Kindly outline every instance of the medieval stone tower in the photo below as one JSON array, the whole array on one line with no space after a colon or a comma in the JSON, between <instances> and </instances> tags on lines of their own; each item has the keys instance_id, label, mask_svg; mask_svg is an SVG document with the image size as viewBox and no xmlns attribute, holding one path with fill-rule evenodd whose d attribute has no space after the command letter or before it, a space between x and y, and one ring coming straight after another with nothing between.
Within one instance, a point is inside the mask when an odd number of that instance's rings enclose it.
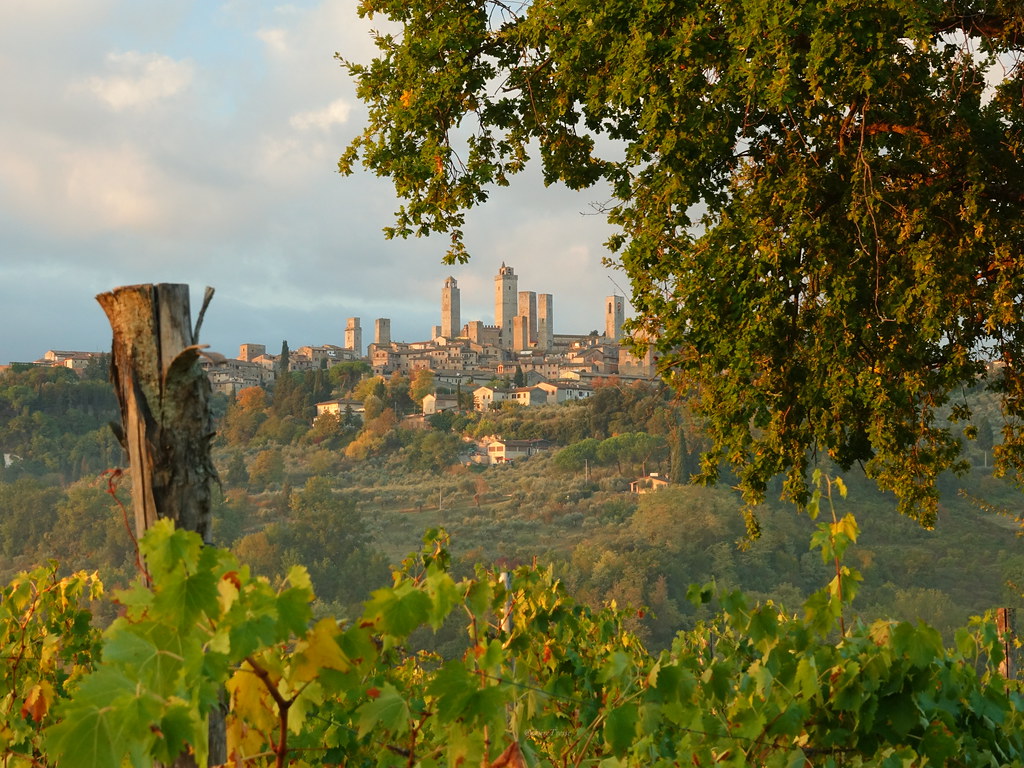
<instances>
[{"instance_id":1,"label":"medieval stone tower","mask_svg":"<svg viewBox=\"0 0 1024 768\"><path fill-rule=\"evenodd\" d=\"M511 349L513 344L513 321L518 311L518 279L512 267L507 267L503 262L495 279L495 324L499 329L501 336L501 346L506 349Z\"/></svg>"},{"instance_id":2,"label":"medieval stone tower","mask_svg":"<svg viewBox=\"0 0 1024 768\"><path fill-rule=\"evenodd\" d=\"M536 292L530 291L522 291L518 293L518 306L517 315L526 317L528 322L528 334L527 343L524 349L536 344L538 331L537 296Z\"/></svg>"},{"instance_id":3,"label":"medieval stone tower","mask_svg":"<svg viewBox=\"0 0 1024 768\"><path fill-rule=\"evenodd\" d=\"M391 345L391 321L387 318L379 318L375 320L374 331L374 343L379 347L385 347Z\"/></svg>"},{"instance_id":4,"label":"medieval stone tower","mask_svg":"<svg viewBox=\"0 0 1024 768\"><path fill-rule=\"evenodd\" d=\"M625 321L624 306L624 298L621 296L613 295L606 298L605 326L605 336L613 341L619 341L622 337L622 327Z\"/></svg>"},{"instance_id":5,"label":"medieval stone tower","mask_svg":"<svg viewBox=\"0 0 1024 768\"><path fill-rule=\"evenodd\" d=\"M553 346L553 298L552 294L539 294L537 308L537 349L541 351L548 352L552 350Z\"/></svg>"},{"instance_id":6,"label":"medieval stone tower","mask_svg":"<svg viewBox=\"0 0 1024 768\"><path fill-rule=\"evenodd\" d=\"M442 291L441 312L441 328L440 335L448 339L459 336L462 326L460 316L460 292L454 277L449 276L445 281Z\"/></svg>"},{"instance_id":7,"label":"medieval stone tower","mask_svg":"<svg viewBox=\"0 0 1024 768\"><path fill-rule=\"evenodd\" d=\"M362 348L362 330L360 324L360 319L357 317L348 318L345 333L345 348L354 351L357 356L361 357L363 353Z\"/></svg>"}]
</instances>

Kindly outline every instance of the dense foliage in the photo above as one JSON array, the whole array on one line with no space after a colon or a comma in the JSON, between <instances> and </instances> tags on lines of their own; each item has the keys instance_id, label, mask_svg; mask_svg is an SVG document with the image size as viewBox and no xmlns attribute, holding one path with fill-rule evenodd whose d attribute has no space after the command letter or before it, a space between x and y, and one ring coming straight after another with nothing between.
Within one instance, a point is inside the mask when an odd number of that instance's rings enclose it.
<instances>
[{"instance_id":1,"label":"dense foliage","mask_svg":"<svg viewBox=\"0 0 1024 768\"><path fill-rule=\"evenodd\" d=\"M103 357L93 360L82 376L67 368L23 366L0 375L0 455L0 477L7 479L28 475L48 477L64 483L99 473L122 462L121 448L108 424L120 416L108 377L107 365Z\"/></svg>"},{"instance_id":2,"label":"dense foliage","mask_svg":"<svg viewBox=\"0 0 1024 768\"><path fill-rule=\"evenodd\" d=\"M720 594L721 612L706 624L679 636L671 649L653 655L623 627L623 614L611 608L595 613L575 603L547 570L528 565L504 575L480 569L472 578L453 579L444 537L429 538L421 554L407 559L390 586L374 592L355 621L312 620L310 582L298 566L277 589L250 574L235 558L162 521L142 541L148 577L115 596L124 613L98 638L83 620L80 605L91 580L82 574L61 580L44 571L18 578L0 599L0 693L0 754L5 765L111 768L171 761L184 750L205 764L208 716L226 686L228 755L231 764L261 765L508 766L831 765L1020 765L1024 752L1020 692L996 672L1003 648L991 623L959 631L952 650L927 626L885 621L843 629L842 617L859 575L839 562L858 532L851 517L818 526L814 541L824 560L837 562L835 579L805 602L801 617L770 603L751 605L738 591ZM447 657L416 651L410 636L422 626L438 630L453 621L462 627L462 651ZM713 588L692 588L697 604L713 599Z\"/></svg>"},{"instance_id":3,"label":"dense foliage","mask_svg":"<svg viewBox=\"0 0 1024 768\"><path fill-rule=\"evenodd\" d=\"M630 278L640 338L658 347L660 369L705 417L712 444L703 471L711 478L721 462L733 467L749 502L760 501L772 476L787 472L786 496L807 500L806 473L819 453L847 468L863 461L871 478L900 496L902 510L928 524L935 522L937 477L948 468L962 469L960 431L946 425L942 409L950 404L958 421L972 418L960 391L974 386L990 362L1002 397L1003 435L996 459L1000 470L1024 467L1022 348L1022 138L1021 61L1024 20L1018 5L997 0L900 0L882 5L836 0L717 0L710 2L548 0L541 2L362 0L360 11L392 21L375 38L380 55L368 64L344 61L368 107L367 125L341 158L340 170L351 173L357 163L392 179L403 204L389 236L451 232L451 258L465 259L461 233L465 213L525 167L529 152L539 152L545 180L579 188L597 185L616 233L609 242Z\"/></svg>"},{"instance_id":4,"label":"dense foliage","mask_svg":"<svg viewBox=\"0 0 1024 768\"><path fill-rule=\"evenodd\" d=\"M469 574L474 564L550 563L580 601L597 609L611 600L646 611L629 617L628 626L651 648L668 648L679 629L692 629L705 615L685 598L689 583L714 579L723 588L744 590L753 599L799 604L820 585L824 570L801 547L809 533L807 520L782 504L757 509L761 538L738 550L744 531L738 498L728 490L685 487L705 439L687 410L672 400L666 388L607 380L583 403L529 408L506 406L483 413L447 413L422 423L383 410L364 424L352 413L337 418L275 417L275 390L246 389L222 406L215 455L223 487L215 495L214 542L231 549L257 573L275 580L298 562L308 567L317 596L316 615L351 613L368 591L387 582L386 562L396 562L417 543L424 528L442 525L454 533L453 569ZM1016 506L1012 489L993 478L981 438L968 454L976 468L959 482L942 478L943 513L936 531L921 530L892 516L892 501L850 472L844 477L856 487L851 507L870 523L854 556L866 575L856 613L866 620L888 617L931 622L949 642L967 618L998 605L1019 606L1019 595L1005 583L1024 584L1024 560L1018 553L1013 522L977 506L972 497L997 506ZM110 587L123 587L133 579L135 554L126 512L108 491L107 480L87 477L67 485L45 467L60 460L44 451L0 474L0 581L55 557L63 570L99 569ZM551 441L553 448L524 462L502 467L465 466L473 439L490 435ZM368 396L416 387L416 378L359 378L360 370L338 366L327 371L332 396ZM676 483L654 495L631 494L629 484L647 470ZM48 371L44 381L59 380L73 403L101 384L89 378L64 381L66 373ZM321 374L297 375L287 400L310 402ZM991 395L972 395L972 407L985 418L997 418ZM456 646L456 639L447 630L428 642L439 650ZM110 622L114 614L109 606L97 609L98 623ZM48 444L54 449L74 437L66 432ZM117 496L127 501L127 476Z\"/></svg>"}]
</instances>

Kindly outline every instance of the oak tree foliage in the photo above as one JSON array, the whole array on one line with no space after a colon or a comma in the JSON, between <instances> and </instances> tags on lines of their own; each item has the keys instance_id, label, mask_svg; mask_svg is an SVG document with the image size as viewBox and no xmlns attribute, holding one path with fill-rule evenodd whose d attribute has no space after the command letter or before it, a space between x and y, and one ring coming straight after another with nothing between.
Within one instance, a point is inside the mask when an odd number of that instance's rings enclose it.
<instances>
[{"instance_id":1,"label":"oak tree foliage","mask_svg":"<svg viewBox=\"0 0 1024 768\"><path fill-rule=\"evenodd\" d=\"M921 523L932 524L936 507L935 478L946 469L962 469L960 434L946 419L971 420L961 392L993 368L992 385L1002 393L1002 440L994 456L1001 471L1024 469L1024 377L1020 376L1024 213L1022 8L1005 0L899 0L870 4L839 0L650 0L500 2L488 0L362 0L360 13L387 20L375 38L379 53L369 64L342 60L368 107L367 125L341 156L340 171L352 174L357 164L392 179L402 203L388 237L450 233L452 262L467 259L461 232L466 213L525 167L530 154L539 155L545 182L594 189L617 232L608 243L631 281L636 331L656 347L661 372L696 404L714 441L702 471L712 478L721 462L734 468L750 502L761 499L771 476L786 473L785 495L806 502L808 468L825 455L844 468L859 463Z\"/></svg>"}]
</instances>

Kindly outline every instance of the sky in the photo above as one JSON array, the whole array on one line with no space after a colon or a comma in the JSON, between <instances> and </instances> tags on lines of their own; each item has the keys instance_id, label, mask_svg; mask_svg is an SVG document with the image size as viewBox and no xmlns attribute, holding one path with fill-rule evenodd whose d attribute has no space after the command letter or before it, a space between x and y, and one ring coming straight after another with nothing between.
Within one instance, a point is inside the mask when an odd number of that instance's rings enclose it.
<instances>
[{"instance_id":1,"label":"sky","mask_svg":"<svg viewBox=\"0 0 1024 768\"><path fill-rule=\"evenodd\" d=\"M343 344L347 317L360 317L365 342L371 341L374 318L389 317L395 341L422 341L439 322L443 279L454 276L461 291L462 319L494 323L493 277L504 262L519 274L519 289L554 294L555 333L583 333L603 328L603 298L627 287L623 273L602 266L609 228L591 207L596 194L543 186L537 173L525 174L469 215L465 239L473 257L467 265L444 266L445 237L387 241L382 234L398 204L389 182L361 172L347 177L337 174L337 159L364 122L365 112L335 54L363 63L372 57L371 23L356 16L357 0L300 0L285 4L248 0L3 0L0 4L0 344L0 363L37 360L49 349L107 351L112 334L95 296L120 285L166 282L190 284L194 316L206 285L217 289L199 339L213 350L234 357L241 343L263 343L274 353L286 339L291 349L307 344Z\"/></svg>"}]
</instances>

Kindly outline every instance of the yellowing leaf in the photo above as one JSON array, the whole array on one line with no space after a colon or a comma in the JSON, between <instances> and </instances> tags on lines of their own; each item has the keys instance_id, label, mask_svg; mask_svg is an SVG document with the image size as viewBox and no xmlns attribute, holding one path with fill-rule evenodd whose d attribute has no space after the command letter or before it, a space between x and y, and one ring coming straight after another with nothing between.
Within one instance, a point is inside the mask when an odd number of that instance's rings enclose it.
<instances>
[{"instance_id":1,"label":"yellowing leaf","mask_svg":"<svg viewBox=\"0 0 1024 768\"><path fill-rule=\"evenodd\" d=\"M303 640L296 644L295 659L290 677L292 685L313 680L322 668L347 671L351 665L337 643L338 628L336 622L330 619L323 619L314 626Z\"/></svg>"},{"instance_id":2,"label":"yellowing leaf","mask_svg":"<svg viewBox=\"0 0 1024 768\"><path fill-rule=\"evenodd\" d=\"M51 684L47 681L43 680L32 687L29 691L21 708L21 713L23 717L32 719L36 723L40 723L45 716L53 700L54 691Z\"/></svg>"}]
</instances>

